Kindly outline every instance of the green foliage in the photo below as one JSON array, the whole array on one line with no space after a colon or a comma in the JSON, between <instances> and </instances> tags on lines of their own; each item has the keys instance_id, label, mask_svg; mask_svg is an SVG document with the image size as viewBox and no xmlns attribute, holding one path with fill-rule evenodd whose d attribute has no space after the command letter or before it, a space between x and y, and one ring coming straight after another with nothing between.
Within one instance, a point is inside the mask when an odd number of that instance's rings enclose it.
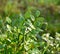
<instances>
[{"instance_id":1,"label":"green foliage","mask_svg":"<svg viewBox=\"0 0 60 54\"><path fill-rule=\"evenodd\" d=\"M48 14L45 16L44 14L44 16L40 13L42 13L40 9L34 6L34 5L41 4L47 5L51 3L57 4L58 2L58 0L52 0L54 1L50 0L31 0L27 1L25 0L21 0L21 3L19 4L25 4L20 7L24 10L21 10L21 12L19 11L16 12L18 4L14 2L17 2L19 0L11 1L13 0L9 0L4 9L4 11L3 15L0 16L0 54L59 54L60 52L60 35L59 30L60 32L60 26L59 28L60 23L58 23L60 22L56 23L58 21L53 20L56 18L60 18L59 14L57 13L55 13L55 17L53 14L54 17L53 18L52 15L51 15L49 10L47 10ZM46 9L45 11L45 8L43 12L45 13ZM11 4L15 3L14 4L14 5ZM27 6L25 5L28 4ZM33 6L30 5L32 4ZM52 18L51 20L51 16Z\"/></svg>"},{"instance_id":2,"label":"green foliage","mask_svg":"<svg viewBox=\"0 0 60 54\"><path fill-rule=\"evenodd\" d=\"M58 50L60 49L59 46L60 43L59 42L60 39L57 39L60 35L59 33L56 33L57 37L56 39L58 40L54 40L54 38L52 37L50 37L50 33L43 34L42 36L39 35L39 31L40 32L44 31L40 28L42 27L44 23L47 23L43 21L46 20L42 17L40 17L40 13L37 9L36 14L37 15L32 14L34 13L30 11L31 13L31 15L28 11L24 14L26 15L21 14L17 15L16 16L18 16L17 19L14 15L14 17L13 19L11 15L7 17L6 18L4 22L6 22L4 24L4 28L3 26L4 30L2 31L2 27L0 29L1 29L0 40L0 52L1 54L5 54L6 53L7 54L8 51L8 54L12 54L10 53L14 54L17 53L15 54L20 54L21 53L22 54L27 53L25 54L29 53L27 54L34 54L32 53L37 54L44 54L44 53L48 54L48 53L52 54L60 51ZM29 16L27 16L28 13ZM2 26L2 24L0 25ZM3 32L4 31L4 34ZM57 47L59 48L56 48Z\"/></svg>"}]
</instances>

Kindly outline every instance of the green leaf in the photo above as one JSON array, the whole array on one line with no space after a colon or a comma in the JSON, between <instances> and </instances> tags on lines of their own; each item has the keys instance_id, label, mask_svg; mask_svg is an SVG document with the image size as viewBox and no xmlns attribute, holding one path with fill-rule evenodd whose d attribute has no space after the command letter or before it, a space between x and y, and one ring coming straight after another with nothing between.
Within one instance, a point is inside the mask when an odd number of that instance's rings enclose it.
<instances>
[{"instance_id":1,"label":"green leaf","mask_svg":"<svg viewBox=\"0 0 60 54\"><path fill-rule=\"evenodd\" d=\"M19 37L20 42L22 40L23 36L21 34Z\"/></svg>"},{"instance_id":2,"label":"green leaf","mask_svg":"<svg viewBox=\"0 0 60 54\"><path fill-rule=\"evenodd\" d=\"M10 18L8 17L6 17L6 21L7 23L11 23L12 22Z\"/></svg>"},{"instance_id":3,"label":"green leaf","mask_svg":"<svg viewBox=\"0 0 60 54\"><path fill-rule=\"evenodd\" d=\"M25 18L30 18L31 12L29 11L28 10L25 14Z\"/></svg>"},{"instance_id":4,"label":"green leaf","mask_svg":"<svg viewBox=\"0 0 60 54\"><path fill-rule=\"evenodd\" d=\"M11 32L11 26L7 24L7 31Z\"/></svg>"},{"instance_id":5,"label":"green leaf","mask_svg":"<svg viewBox=\"0 0 60 54\"><path fill-rule=\"evenodd\" d=\"M35 16L38 17L40 16L40 11L38 9L35 13Z\"/></svg>"},{"instance_id":6,"label":"green leaf","mask_svg":"<svg viewBox=\"0 0 60 54\"><path fill-rule=\"evenodd\" d=\"M35 21L35 17L32 15L30 15L32 21Z\"/></svg>"}]
</instances>

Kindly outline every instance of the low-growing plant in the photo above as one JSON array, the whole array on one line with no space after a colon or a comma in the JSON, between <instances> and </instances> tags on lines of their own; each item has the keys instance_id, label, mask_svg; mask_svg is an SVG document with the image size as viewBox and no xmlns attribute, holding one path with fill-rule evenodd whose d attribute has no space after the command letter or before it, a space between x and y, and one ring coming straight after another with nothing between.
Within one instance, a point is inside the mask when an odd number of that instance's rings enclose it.
<instances>
[{"instance_id":1,"label":"low-growing plant","mask_svg":"<svg viewBox=\"0 0 60 54\"><path fill-rule=\"evenodd\" d=\"M47 26L47 25L44 18L40 16L40 11L39 10L35 10L34 12L34 9L32 13L30 9L27 9L29 10L24 13L26 14L19 13L21 14L15 14L8 16L3 19L1 17L0 24L0 54L8 54L6 53L11 54L53 54L58 53L60 48L59 47L60 41L59 43L60 37L59 38L60 34L56 33L56 38L51 37L50 34L51 33L43 33L41 37L39 33L39 32L43 32L44 30L45 29L47 29L47 27L45 28L44 29L41 28L43 25L44 24Z\"/></svg>"}]
</instances>

